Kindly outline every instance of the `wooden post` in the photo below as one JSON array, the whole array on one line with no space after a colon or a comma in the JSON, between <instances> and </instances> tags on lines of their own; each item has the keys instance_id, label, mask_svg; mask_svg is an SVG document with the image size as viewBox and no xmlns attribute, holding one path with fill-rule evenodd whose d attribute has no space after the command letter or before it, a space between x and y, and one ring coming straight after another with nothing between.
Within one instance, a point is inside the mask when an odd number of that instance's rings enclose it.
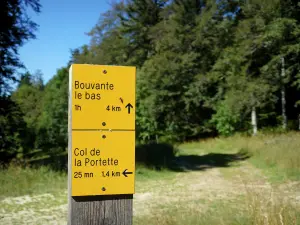
<instances>
[{"instance_id":1,"label":"wooden post","mask_svg":"<svg viewBox=\"0 0 300 225\"><path fill-rule=\"evenodd\" d=\"M99 156L100 157L106 154L110 154L109 152L114 151L127 150L129 156L126 160L120 156L117 167L114 169L122 171L126 168L124 172L118 173L119 177L109 178L110 179L118 180L119 188L115 190L115 185L109 185L109 180L101 178L98 167L89 166L88 168L95 176L81 179L75 179L84 191L82 191L82 196L73 196L72 187L74 176L72 169L76 168L76 171L84 171L84 166L74 167L74 159L78 156L74 157L74 148L78 145L72 146L75 140L74 129L74 123L72 126L72 108L76 107L72 101L74 100L72 95L72 66L70 70L69 86L68 137L68 225L132 225L133 209L134 172L134 162L133 158L134 138L134 130L126 131L125 129L120 135L127 135L125 139L130 135L129 142L130 146L126 143L129 147L121 149L104 149ZM106 136L111 137L111 139L116 132L110 132L106 131L105 135L99 133L103 131L97 130L91 133L87 133L88 137L97 134L102 141L107 140ZM130 103L124 111L124 118L131 118L133 124L135 116L133 113L132 106ZM94 190L85 187L96 184L97 188L99 183L103 183L99 187L99 195L91 195L90 192ZM86 113L87 119L89 116L89 111L84 111L85 106L83 103L80 107L81 113ZM104 165L101 169L110 171L114 167L107 167ZM94 146L101 146L101 144L94 142ZM106 139L101 139L100 136L105 136ZM89 159L93 159L93 156L89 156ZM88 183L93 179L94 179L93 183ZM111 196L109 191L114 192ZM99 103L96 103L97 107L99 107ZM79 131L86 134L87 132ZM131 103L135 106L135 102ZM96 108L95 110L101 110ZM103 194L107 192L104 196Z\"/></svg>"},{"instance_id":2,"label":"wooden post","mask_svg":"<svg viewBox=\"0 0 300 225\"><path fill-rule=\"evenodd\" d=\"M86 196L78 197L73 197L69 196L69 213L68 224L71 225L132 225L132 195L119 195L114 196L92 196L84 197Z\"/></svg>"}]
</instances>

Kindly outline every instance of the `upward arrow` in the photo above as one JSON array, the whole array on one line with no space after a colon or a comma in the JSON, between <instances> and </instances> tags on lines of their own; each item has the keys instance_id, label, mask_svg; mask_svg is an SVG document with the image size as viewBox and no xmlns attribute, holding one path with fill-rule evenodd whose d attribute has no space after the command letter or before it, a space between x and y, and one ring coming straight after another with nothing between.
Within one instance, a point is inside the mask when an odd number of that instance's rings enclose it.
<instances>
[{"instance_id":1,"label":"upward arrow","mask_svg":"<svg viewBox=\"0 0 300 225\"><path fill-rule=\"evenodd\" d=\"M126 107L128 110L128 114L130 114L131 107L132 109L133 107L129 102L126 106Z\"/></svg>"}]
</instances>

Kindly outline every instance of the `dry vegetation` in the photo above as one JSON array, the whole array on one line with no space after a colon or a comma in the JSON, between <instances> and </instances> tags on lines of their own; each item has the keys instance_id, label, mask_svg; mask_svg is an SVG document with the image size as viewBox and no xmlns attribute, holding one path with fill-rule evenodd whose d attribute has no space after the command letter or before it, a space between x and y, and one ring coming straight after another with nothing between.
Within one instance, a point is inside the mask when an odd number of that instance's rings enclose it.
<instances>
[{"instance_id":1,"label":"dry vegetation","mask_svg":"<svg viewBox=\"0 0 300 225\"><path fill-rule=\"evenodd\" d=\"M300 133L295 133L276 135L262 135L255 137L245 137L239 136L189 143L178 146L180 153L179 157L181 163L194 163L193 169L183 172L171 172L166 170L157 172L143 168L138 168L137 175L137 192L134 196L134 224L164 225L183 224L189 225L206 224L258 224L283 225L300 224ZM13 167L8 170L2 172L0 178L1 189L0 224L65 224L67 208L66 175L53 172L42 168L34 171L30 169L22 170ZM238 152L250 153L251 157L244 160L229 160L230 156Z\"/></svg>"}]
</instances>

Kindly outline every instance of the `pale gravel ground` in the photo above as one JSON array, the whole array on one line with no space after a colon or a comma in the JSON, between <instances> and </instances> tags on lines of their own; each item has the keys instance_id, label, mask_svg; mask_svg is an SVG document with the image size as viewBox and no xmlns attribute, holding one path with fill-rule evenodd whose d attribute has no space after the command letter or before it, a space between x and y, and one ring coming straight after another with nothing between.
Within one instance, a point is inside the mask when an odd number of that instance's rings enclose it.
<instances>
[{"instance_id":1,"label":"pale gravel ground","mask_svg":"<svg viewBox=\"0 0 300 225\"><path fill-rule=\"evenodd\" d=\"M25 195L27 196L14 197L6 198L0 202L0 224L7 225L20 225L26 224L35 225L44 225L42 224L57 225L66 224L67 206L67 192L63 192L56 196L49 194L45 194L33 196Z\"/></svg>"},{"instance_id":2,"label":"pale gravel ground","mask_svg":"<svg viewBox=\"0 0 300 225\"><path fill-rule=\"evenodd\" d=\"M134 197L134 216L140 217L149 215L155 211L164 211L168 209L168 206L177 207L184 205L187 210L196 210L200 212L205 212L209 203L218 200L230 200L246 194L248 190L259 194L270 195L275 193L283 195L287 201L291 201L297 204L300 203L300 186L299 182L295 182L281 185L274 190L271 185L261 173L261 171L255 168L247 162L241 162L239 167L221 168L214 168L203 171L194 171L182 173L177 173L174 178L162 180L150 180L137 184L137 191ZM66 224L67 212L67 192L63 192L55 196L50 194L46 194L33 196L24 196L12 198L6 198L0 202L0 225L21 224L42 225L57 225Z\"/></svg>"}]
</instances>

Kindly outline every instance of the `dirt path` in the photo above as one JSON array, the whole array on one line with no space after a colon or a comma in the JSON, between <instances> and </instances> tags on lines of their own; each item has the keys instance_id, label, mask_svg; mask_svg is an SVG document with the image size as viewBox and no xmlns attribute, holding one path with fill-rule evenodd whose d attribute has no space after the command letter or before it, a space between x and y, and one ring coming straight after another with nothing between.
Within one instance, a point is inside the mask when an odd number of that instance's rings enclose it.
<instances>
[{"instance_id":1,"label":"dirt path","mask_svg":"<svg viewBox=\"0 0 300 225\"><path fill-rule=\"evenodd\" d=\"M213 168L203 171L195 171L180 173L172 180L164 181L155 181L149 182L138 190L134 197L134 215L143 217L160 211L168 211L171 205L173 208L185 206L186 210L190 210L204 212L210 203L220 200L233 200L242 196L247 196L247 193L255 194L258 199L261 195L270 196L280 195L282 200L291 201L296 204L300 204L300 182L294 182L287 184L283 184L279 186L273 186L268 182L266 177L262 174L260 170L256 168L249 163L245 161L240 163L238 167L217 168Z\"/></svg>"},{"instance_id":2,"label":"dirt path","mask_svg":"<svg viewBox=\"0 0 300 225\"><path fill-rule=\"evenodd\" d=\"M239 162L239 166L222 168L212 168L202 171L178 172L176 176L169 179L159 180L155 179L137 183L137 191L134 197L134 214L137 218L149 215L154 212L161 212L166 211L171 207L175 208L184 205L187 210L196 210L200 212L204 212L210 203L217 200L228 200L235 199L250 192L262 193L266 195L276 192L283 194L286 200L291 200L296 203L300 203L300 186L298 182L281 185L275 190L259 170L255 168L246 161ZM13 198L6 198L0 202L0 224L59 224L66 224L67 210L67 191L55 195L47 194L35 196L24 196Z\"/></svg>"}]
</instances>

